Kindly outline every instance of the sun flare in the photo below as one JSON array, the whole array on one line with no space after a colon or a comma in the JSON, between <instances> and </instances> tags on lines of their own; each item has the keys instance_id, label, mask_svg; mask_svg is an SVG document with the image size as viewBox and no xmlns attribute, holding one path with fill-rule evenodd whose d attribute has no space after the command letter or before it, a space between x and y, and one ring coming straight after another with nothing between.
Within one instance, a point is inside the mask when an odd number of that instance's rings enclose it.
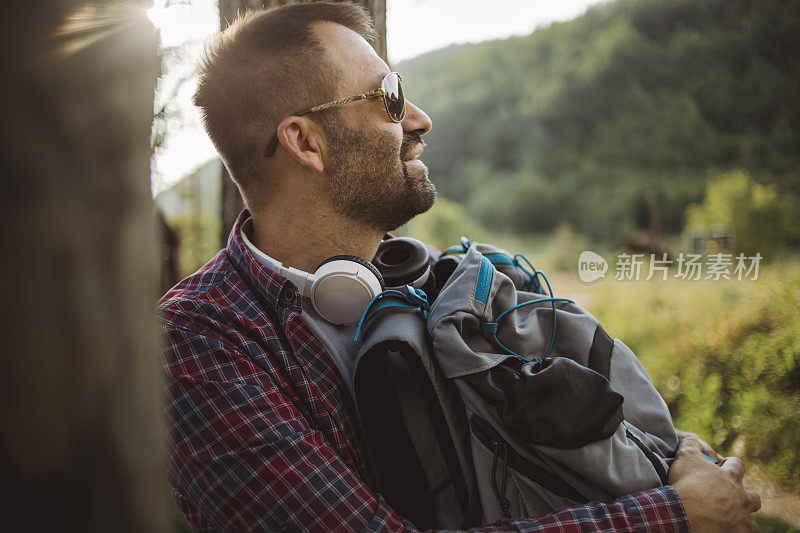
<instances>
[{"instance_id":1,"label":"sun flare","mask_svg":"<svg viewBox=\"0 0 800 533\"><path fill-rule=\"evenodd\" d=\"M177 1L163 0L155 0L153 6L146 12L152 23L161 31L162 46L176 46L191 41L204 39L219 29L219 17L216 2L212 0Z\"/></svg>"}]
</instances>

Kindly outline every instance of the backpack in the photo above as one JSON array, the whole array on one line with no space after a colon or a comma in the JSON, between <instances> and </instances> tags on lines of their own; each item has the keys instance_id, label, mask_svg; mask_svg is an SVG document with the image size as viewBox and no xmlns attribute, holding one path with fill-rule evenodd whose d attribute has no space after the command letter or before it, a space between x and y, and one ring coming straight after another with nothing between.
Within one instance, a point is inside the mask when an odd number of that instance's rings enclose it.
<instances>
[{"instance_id":1,"label":"backpack","mask_svg":"<svg viewBox=\"0 0 800 533\"><path fill-rule=\"evenodd\" d=\"M535 516L591 501L610 502L620 496L666 484L668 468L678 443L667 407L634 354L620 340L612 340L590 314L570 301L543 295L537 270L524 268L516 257L494 247L462 241L460 249L449 251L436 265L439 294L430 306L420 290L387 291L367 306L356 334L365 340L358 354L354 376L357 409L386 500L419 527L464 528L507 518Z\"/></svg>"}]
</instances>

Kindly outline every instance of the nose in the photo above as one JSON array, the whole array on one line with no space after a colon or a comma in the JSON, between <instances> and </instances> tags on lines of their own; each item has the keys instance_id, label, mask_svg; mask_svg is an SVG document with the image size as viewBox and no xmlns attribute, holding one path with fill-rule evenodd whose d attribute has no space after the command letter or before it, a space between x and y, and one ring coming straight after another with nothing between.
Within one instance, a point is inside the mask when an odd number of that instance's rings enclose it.
<instances>
[{"instance_id":1,"label":"nose","mask_svg":"<svg viewBox=\"0 0 800 533\"><path fill-rule=\"evenodd\" d=\"M411 133L415 133L420 136L429 132L432 126L432 123L430 118L424 111L407 100L406 101L406 107L404 119L401 123L404 132Z\"/></svg>"}]
</instances>

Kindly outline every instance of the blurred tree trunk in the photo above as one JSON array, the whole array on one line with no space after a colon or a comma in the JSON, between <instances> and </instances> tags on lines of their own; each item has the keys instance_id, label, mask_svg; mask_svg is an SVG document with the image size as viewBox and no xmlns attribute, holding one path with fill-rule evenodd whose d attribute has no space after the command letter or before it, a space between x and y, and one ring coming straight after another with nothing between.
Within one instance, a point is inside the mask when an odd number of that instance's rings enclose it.
<instances>
[{"instance_id":1,"label":"blurred tree trunk","mask_svg":"<svg viewBox=\"0 0 800 533\"><path fill-rule=\"evenodd\" d=\"M243 208L243 203L238 189L223 166L221 202L221 241L223 248L226 244L228 236L238 214ZM223 30L235 19L238 13L251 9L266 8L295 3L306 3L314 0L219 0L220 26ZM377 53L388 63L387 54L386 29L386 0L337 0L341 1L351 1L362 6L371 14L378 37L373 45Z\"/></svg>"},{"instance_id":2,"label":"blurred tree trunk","mask_svg":"<svg viewBox=\"0 0 800 533\"><path fill-rule=\"evenodd\" d=\"M146 16L147 0L88 4L82 0L53 0L49 2L13 2L5 4L0 33L0 66L6 80L0 88L2 142L0 146L0 230L2 249L3 304L0 313L3 365L0 381L0 477L5 485L3 529L9 531L166 531L167 517L161 372L153 304L158 294L157 240L149 177L150 143L154 88L158 69L156 32Z\"/></svg>"}]
</instances>

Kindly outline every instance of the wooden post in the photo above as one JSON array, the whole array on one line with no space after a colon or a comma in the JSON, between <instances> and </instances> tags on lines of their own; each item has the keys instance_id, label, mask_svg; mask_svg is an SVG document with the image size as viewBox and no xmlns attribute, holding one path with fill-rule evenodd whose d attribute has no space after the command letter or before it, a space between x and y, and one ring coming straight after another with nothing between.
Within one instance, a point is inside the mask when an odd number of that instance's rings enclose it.
<instances>
[{"instance_id":1,"label":"wooden post","mask_svg":"<svg viewBox=\"0 0 800 533\"><path fill-rule=\"evenodd\" d=\"M149 173L153 97L158 67L156 32L145 14L150 2L133 0L88 3L83 0L53 0L49 2L12 2L5 5L0 28L0 67L6 82L0 85L1 142L0 147L0 266L3 282L0 328L3 366L0 379L0 477L5 485L3 529L9 531L159 532L168 530L161 375L154 303L158 295L157 239Z\"/></svg>"},{"instance_id":2,"label":"wooden post","mask_svg":"<svg viewBox=\"0 0 800 533\"><path fill-rule=\"evenodd\" d=\"M238 189L223 166L221 201L221 246L226 246L228 236L238 214L243 208L243 203ZM238 13L251 9L266 8L295 3L306 3L314 0L219 0L220 26L223 30L235 19ZM378 37L373 45L377 53L388 63L387 54L386 29L386 0L336 0L340 1L351 1L363 6L371 15Z\"/></svg>"}]
</instances>

